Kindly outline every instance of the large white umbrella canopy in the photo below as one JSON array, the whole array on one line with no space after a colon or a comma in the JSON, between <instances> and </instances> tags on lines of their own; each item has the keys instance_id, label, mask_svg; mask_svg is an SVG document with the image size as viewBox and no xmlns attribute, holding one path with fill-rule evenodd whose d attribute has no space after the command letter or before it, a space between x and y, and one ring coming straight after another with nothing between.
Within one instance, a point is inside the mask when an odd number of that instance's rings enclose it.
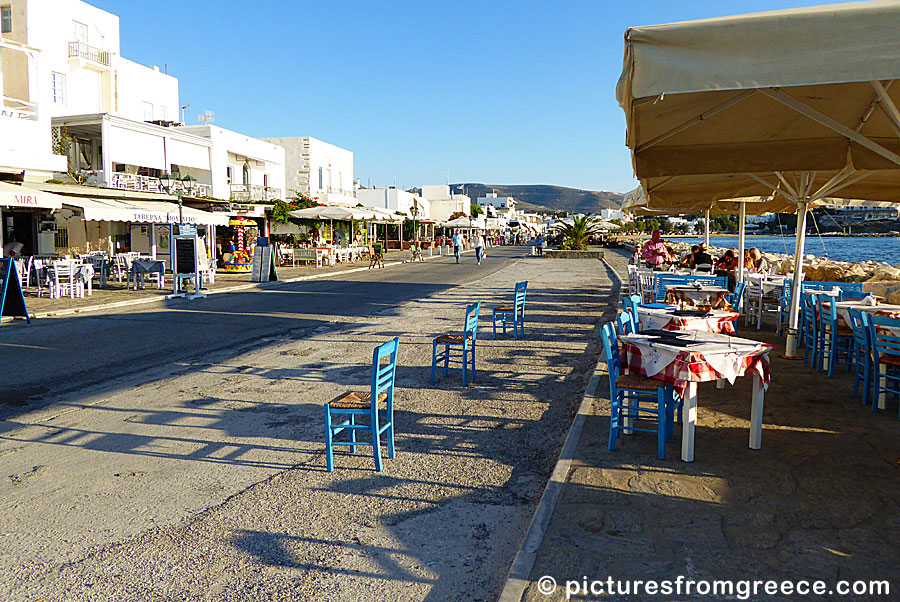
<instances>
[{"instance_id":1,"label":"large white umbrella canopy","mask_svg":"<svg viewBox=\"0 0 900 602\"><path fill-rule=\"evenodd\" d=\"M363 221L375 219L375 212L369 209L332 206L316 206L290 212L290 215L296 218L307 219L351 220L358 221Z\"/></svg>"},{"instance_id":2,"label":"large white umbrella canopy","mask_svg":"<svg viewBox=\"0 0 900 602\"><path fill-rule=\"evenodd\" d=\"M617 87L617 98L626 115L627 137L635 173L648 196L667 206L771 194L776 190L798 207L798 230L787 355L796 353L805 219L809 203L828 197L897 201L900 188L900 86L894 83L900 76L900 1L881 0L762 13L630 29L626 33L623 72Z\"/></svg>"}]
</instances>

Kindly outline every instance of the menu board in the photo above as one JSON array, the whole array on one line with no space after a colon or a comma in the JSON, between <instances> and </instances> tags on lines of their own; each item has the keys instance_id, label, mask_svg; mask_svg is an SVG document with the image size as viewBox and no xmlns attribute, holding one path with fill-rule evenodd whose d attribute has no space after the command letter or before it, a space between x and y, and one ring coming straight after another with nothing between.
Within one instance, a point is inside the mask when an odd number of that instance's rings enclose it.
<instances>
[{"instance_id":1,"label":"menu board","mask_svg":"<svg viewBox=\"0 0 900 602\"><path fill-rule=\"evenodd\" d=\"M195 273L197 266L197 240L194 236L186 237L177 236L174 238L175 250L175 261L173 273L176 275L191 275Z\"/></svg>"},{"instance_id":2,"label":"menu board","mask_svg":"<svg viewBox=\"0 0 900 602\"><path fill-rule=\"evenodd\" d=\"M252 269L252 282L277 281L277 277L274 264L273 247L269 246L263 246L257 245L254 250Z\"/></svg>"},{"instance_id":3,"label":"menu board","mask_svg":"<svg viewBox=\"0 0 900 602\"><path fill-rule=\"evenodd\" d=\"M27 323L30 323L26 305L19 278L14 264L11 258L0 259L0 315L14 317L25 317Z\"/></svg>"}]
</instances>

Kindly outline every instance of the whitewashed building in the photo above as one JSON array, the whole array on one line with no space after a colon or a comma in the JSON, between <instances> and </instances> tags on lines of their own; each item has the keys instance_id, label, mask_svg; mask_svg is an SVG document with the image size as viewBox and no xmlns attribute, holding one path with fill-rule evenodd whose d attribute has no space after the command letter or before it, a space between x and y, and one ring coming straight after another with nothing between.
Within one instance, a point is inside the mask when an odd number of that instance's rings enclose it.
<instances>
[{"instance_id":1,"label":"whitewashed building","mask_svg":"<svg viewBox=\"0 0 900 602\"><path fill-rule=\"evenodd\" d=\"M430 218L437 223L448 221L451 215L455 213L461 213L467 216L471 214L471 199L467 195L461 194L453 194L449 185L424 185L422 188L421 196L428 205Z\"/></svg>"},{"instance_id":2,"label":"whitewashed building","mask_svg":"<svg viewBox=\"0 0 900 602\"><path fill-rule=\"evenodd\" d=\"M512 197L504 196L500 196L495 192L490 192L486 196L477 198L477 205L480 207L485 208L489 206L496 208L495 209L514 212L517 201Z\"/></svg>"},{"instance_id":3,"label":"whitewashed building","mask_svg":"<svg viewBox=\"0 0 900 602\"><path fill-rule=\"evenodd\" d=\"M288 191L294 190L304 194L322 204L352 206L357 204L354 181L354 163L353 152L314 138L306 137L263 138L264 141L283 147L285 152L285 186Z\"/></svg>"},{"instance_id":4,"label":"whitewashed building","mask_svg":"<svg viewBox=\"0 0 900 602\"><path fill-rule=\"evenodd\" d=\"M417 212L417 220L432 220L429 204L420 196L397 188L388 187L368 189L363 188L357 189L357 199L359 203L367 207L383 209L393 213L399 212L410 219L413 215L414 207Z\"/></svg>"}]
</instances>

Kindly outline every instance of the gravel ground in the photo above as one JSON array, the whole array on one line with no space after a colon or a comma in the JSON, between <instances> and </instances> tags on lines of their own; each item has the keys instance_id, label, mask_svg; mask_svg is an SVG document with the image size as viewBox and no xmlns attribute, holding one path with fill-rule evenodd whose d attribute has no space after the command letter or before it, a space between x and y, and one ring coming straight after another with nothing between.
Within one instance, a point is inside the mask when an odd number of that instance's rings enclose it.
<instances>
[{"instance_id":1,"label":"gravel ground","mask_svg":"<svg viewBox=\"0 0 900 602\"><path fill-rule=\"evenodd\" d=\"M121 423L129 429L147 429L145 437L115 450L89 444L51 448L75 464L108 462L94 473L69 472L45 493L53 499L35 509L33 485L53 474L27 460L6 484L19 498L3 510L0 599L57 601L186 600L484 600L496 598L598 357L597 323L615 300L604 266L595 260L550 260L522 259L484 279L357 319L343 319L221 363L186 366L183 375L117 394L90 412L124 411ZM321 404L347 388L366 388L372 347L394 335L402 338L397 383L397 457L376 474L369 450L336 454L334 474L325 472ZM466 302L482 299L482 324L489 323L490 307L509 298L515 281L529 279L527 340L493 339L483 324L478 342L478 382L463 389L458 373L428 384L432 336L460 327ZM16 433L24 458L32 447L67 438L79 425L66 425L62 416L51 435L22 429ZM141 406L141 399L154 399L152 410Z\"/></svg>"}]
</instances>

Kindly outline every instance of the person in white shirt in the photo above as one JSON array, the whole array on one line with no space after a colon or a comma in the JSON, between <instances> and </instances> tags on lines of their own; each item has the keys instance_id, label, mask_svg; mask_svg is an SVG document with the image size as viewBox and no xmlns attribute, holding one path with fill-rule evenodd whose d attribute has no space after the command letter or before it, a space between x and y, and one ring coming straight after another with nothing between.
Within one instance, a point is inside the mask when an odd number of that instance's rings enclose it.
<instances>
[{"instance_id":1,"label":"person in white shirt","mask_svg":"<svg viewBox=\"0 0 900 602\"><path fill-rule=\"evenodd\" d=\"M460 260L461 249L462 243L462 238L457 229L451 238L451 242L453 246L456 263L459 264Z\"/></svg>"},{"instance_id":2,"label":"person in white shirt","mask_svg":"<svg viewBox=\"0 0 900 602\"><path fill-rule=\"evenodd\" d=\"M475 249L477 264L480 265L484 254L485 241L481 231L478 231L476 235L475 242Z\"/></svg>"}]
</instances>

